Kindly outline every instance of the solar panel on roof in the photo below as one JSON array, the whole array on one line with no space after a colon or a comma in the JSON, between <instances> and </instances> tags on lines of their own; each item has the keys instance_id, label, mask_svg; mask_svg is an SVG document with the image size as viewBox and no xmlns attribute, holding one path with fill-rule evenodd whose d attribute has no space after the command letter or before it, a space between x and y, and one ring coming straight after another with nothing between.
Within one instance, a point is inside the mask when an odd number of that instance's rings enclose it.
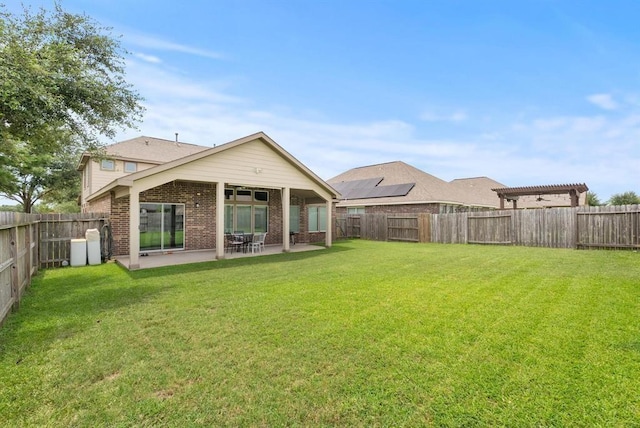
<instances>
[{"instance_id":1,"label":"solar panel on roof","mask_svg":"<svg viewBox=\"0 0 640 428\"><path fill-rule=\"evenodd\" d=\"M357 188L342 194L343 198L348 199L361 199L370 198L393 197L406 196L415 185L415 183L406 183L402 184L383 186L379 186L368 188Z\"/></svg>"},{"instance_id":2,"label":"solar panel on roof","mask_svg":"<svg viewBox=\"0 0 640 428\"><path fill-rule=\"evenodd\" d=\"M378 177L374 178L366 179L347 181L338 183L334 183L332 186L342 194L343 194L354 189L363 188L372 188L378 185L383 179L382 177Z\"/></svg>"}]
</instances>

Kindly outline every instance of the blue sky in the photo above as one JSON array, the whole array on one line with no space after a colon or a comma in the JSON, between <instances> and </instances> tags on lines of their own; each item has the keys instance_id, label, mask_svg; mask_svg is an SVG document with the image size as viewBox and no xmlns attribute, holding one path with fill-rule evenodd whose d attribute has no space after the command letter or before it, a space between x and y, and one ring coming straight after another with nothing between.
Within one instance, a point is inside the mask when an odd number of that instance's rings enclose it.
<instances>
[{"instance_id":1,"label":"blue sky","mask_svg":"<svg viewBox=\"0 0 640 428\"><path fill-rule=\"evenodd\" d=\"M584 182L604 201L613 194L631 190L640 193L640 47L640 1L484 1L478 0L398 1L254 1L66 0L61 4L67 11L87 14L113 30L131 54L127 58L127 79L145 99L146 115L138 130L122 131L119 140L143 134L172 140L177 131L182 141L213 146L262 130L321 177L328 179L350 168L400 159L447 181L457 178L488 176L508 186L519 186ZM31 1L30 5L52 7L53 1ZM19 2L8 1L9 10L19 10Z\"/></svg>"}]
</instances>

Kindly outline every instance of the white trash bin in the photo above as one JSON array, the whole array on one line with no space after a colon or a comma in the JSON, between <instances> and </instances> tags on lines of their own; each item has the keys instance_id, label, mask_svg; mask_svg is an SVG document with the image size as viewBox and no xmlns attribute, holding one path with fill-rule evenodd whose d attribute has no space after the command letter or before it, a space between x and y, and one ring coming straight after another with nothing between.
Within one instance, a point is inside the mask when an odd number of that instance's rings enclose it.
<instances>
[{"instance_id":1,"label":"white trash bin","mask_svg":"<svg viewBox=\"0 0 640 428\"><path fill-rule=\"evenodd\" d=\"M87 262L87 250L86 239L71 239L71 257L70 264L72 267L79 266L85 266Z\"/></svg>"},{"instance_id":2,"label":"white trash bin","mask_svg":"<svg viewBox=\"0 0 640 428\"><path fill-rule=\"evenodd\" d=\"M87 249L88 265L97 265L101 263L100 237L100 232L96 229L88 229L85 234Z\"/></svg>"}]
</instances>

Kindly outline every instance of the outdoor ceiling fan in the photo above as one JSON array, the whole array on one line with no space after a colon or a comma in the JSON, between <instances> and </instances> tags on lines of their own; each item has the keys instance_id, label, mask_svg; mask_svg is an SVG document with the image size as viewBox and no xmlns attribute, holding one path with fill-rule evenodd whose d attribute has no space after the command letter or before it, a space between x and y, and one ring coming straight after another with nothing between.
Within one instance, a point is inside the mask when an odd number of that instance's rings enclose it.
<instances>
[{"instance_id":1,"label":"outdoor ceiling fan","mask_svg":"<svg viewBox=\"0 0 640 428\"><path fill-rule=\"evenodd\" d=\"M540 202L541 201L551 201L547 199L544 199L541 195L537 195L539 196L536 199L536 201Z\"/></svg>"}]
</instances>

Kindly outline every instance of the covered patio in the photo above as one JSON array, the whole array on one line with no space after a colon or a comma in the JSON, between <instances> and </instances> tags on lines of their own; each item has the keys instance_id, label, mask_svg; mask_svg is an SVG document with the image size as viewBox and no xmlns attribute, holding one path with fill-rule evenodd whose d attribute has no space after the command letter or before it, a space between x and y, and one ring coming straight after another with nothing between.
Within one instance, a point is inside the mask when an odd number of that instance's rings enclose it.
<instances>
[{"instance_id":1,"label":"covered patio","mask_svg":"<svg viewBox=\"0 0 640 428\"><path fill-rule=\"evenodd\" d=\"M340 194L263 133L253 135L118 178L88 198L88 202L98 209L105 205L110 213L115 252L120 263L132 271L160 263L158 259L172 259L177 265L183 257L184 263L233 257L237 255L225 251L226 235L239 233L247 235L267 233L265 243L270 251L278 252L301 251L302 246L292 245L291 236L295 235L304 242L323 242L327 248L332 244L333 202Z\"/></svg>"},{"instance_id":2,"label":"covered patio","mask_svg":"<svg viewBox=\"0 0 640 428\"><path fill-rule=\"evenodd\" d=\"M147 256L139 257L139 267L136 269L146 269L176 265L216 261L218 260L215 249L208 250L190 250L158 253L151 253ZM280 245L267 245L262 252L250 253L252 252L225 252L225 259L232 259L264 256L284 253L284 246ZM310 244L296 244L289 246L288 252L306 252L326 249L323 246ZM126 256L116 256L115 261L124 268L129 269L130 263L130 258L127 254Z\"/></svg>"}]
</instances>

